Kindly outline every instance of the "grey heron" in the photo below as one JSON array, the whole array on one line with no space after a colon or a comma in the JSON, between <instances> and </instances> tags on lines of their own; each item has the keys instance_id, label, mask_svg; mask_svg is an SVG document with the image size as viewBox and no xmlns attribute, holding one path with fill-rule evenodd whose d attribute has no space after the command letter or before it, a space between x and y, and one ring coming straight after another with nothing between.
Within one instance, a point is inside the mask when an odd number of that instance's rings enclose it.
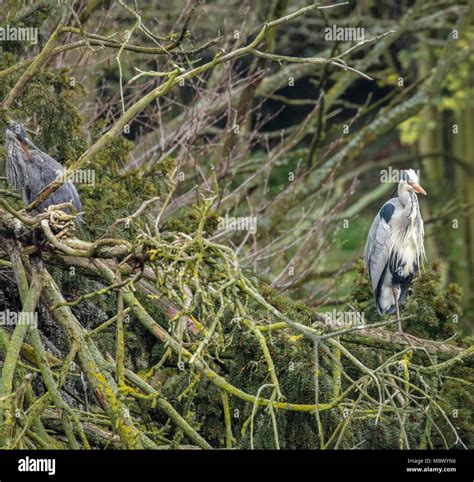
<instances>
[{"instance_id":1,"label":"grey heron","mask_svg":"<svg viewBox=\"0 0 474 482\"><path fill-rule=\"evenodd\" d=\"M375 218L370 229L364 253L364 260L368 270L376 303L377 311L380 315L384 313L392 314L396 313L399 333L403 335L400 318L399 307L407 297L409 288L425 256L424 247L424 226L416 193L427 194L419 184L418 175L411 169L401 172L398 188L398 197L391 199L384 204Z\"/></svg>"},{"instance_id":2,"label":"grey heron","mask_svg":"<svg viewBox=\"0 0 474 482\"><path fill-rule=\"evenodd\" d=\"M46 153L42 151L31 141L22 125L15 121L11 121L7 126L5 135L6 165L6 173L8 184L14 189L20 191L24 204L27 205L34 201L43 189L64 172L64 167L58 162ZM75 186L72 181L67 181L48 197L34 212L38 213L50 206L70 202L80 214L81 202ZM75 219L78 223L82 222L82 216L80 215Z\"/></svg>"}]
</instances>

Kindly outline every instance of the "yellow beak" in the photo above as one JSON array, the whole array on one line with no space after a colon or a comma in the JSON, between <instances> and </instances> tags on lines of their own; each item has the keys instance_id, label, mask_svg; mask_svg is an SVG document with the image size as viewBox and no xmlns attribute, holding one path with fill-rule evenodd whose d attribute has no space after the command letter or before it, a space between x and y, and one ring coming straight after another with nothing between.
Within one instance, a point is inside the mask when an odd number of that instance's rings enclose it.
<instances>
[{"instance_id":1,"label":"yellow beak","mask_svg":"<svg viewBox=\"0 0 474 482\"><path fill-rule=\"evenodd\" d=\"M415 191L424 195L427 195L426 191L417 183L412 183L411 185Z\"/></svg>"}]
</instances>

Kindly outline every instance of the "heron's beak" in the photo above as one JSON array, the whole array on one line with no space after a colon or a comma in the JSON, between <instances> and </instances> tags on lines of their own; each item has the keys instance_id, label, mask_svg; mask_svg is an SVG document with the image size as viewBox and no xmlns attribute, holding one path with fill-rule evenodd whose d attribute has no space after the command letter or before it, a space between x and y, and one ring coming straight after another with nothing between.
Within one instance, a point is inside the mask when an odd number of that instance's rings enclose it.
<instances>
[{"instance_id":1,"label":"heron's beak","mask_svg":"<svg viewBox=\"0 0 474 482\"><path fill-rule=\"evenodd\" d=\"M415 191L424 195L427 195L426 191L417 183L412 183L411 185Z\"/></svg>"}]
</instances>

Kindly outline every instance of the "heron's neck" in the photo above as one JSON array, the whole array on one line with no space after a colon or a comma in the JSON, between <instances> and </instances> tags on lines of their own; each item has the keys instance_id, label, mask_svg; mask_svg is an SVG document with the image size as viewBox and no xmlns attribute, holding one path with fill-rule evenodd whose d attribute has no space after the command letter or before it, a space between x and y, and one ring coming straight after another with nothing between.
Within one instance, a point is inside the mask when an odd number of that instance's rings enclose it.
<instances>
[{"instance_id":1,"label":"heron's neck","mask_svg":"<svg viewBox=\"0 0 474 482\"><path fill-rule=\"evenodd\" d=\"M419 206L417 197L415 193L399 187L398 192L399 200L402 205L404 210L405 216L411 220L412 224L414 224L416 219L419 215Z\"/></svg>"},{"instance_id":2,"label":"heron's neck","mask_svg":"<svg viewBox=\"0 0 474 482\"><path fill-rule=\"evenodd\" d=\"M410 192L403 188L401 184L400 184L398 188L398 196L401 203L404 207L410 209L412 205L413 201L412 197Z\"/></svg>"}]
</instances>

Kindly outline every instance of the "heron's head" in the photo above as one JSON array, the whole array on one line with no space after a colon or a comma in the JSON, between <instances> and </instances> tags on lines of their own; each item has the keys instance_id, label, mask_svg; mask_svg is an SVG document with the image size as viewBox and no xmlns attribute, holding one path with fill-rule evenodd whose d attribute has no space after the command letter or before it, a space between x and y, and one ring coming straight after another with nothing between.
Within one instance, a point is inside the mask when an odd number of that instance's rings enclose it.
<instances>
[{"instance_id":1,"label":"heron's head","mask_svg":"<svg viewBox=\"0 0 474 482\"><path fill-rule=\"evenodd\" d=\"M7 150L12 147L15 148L20 149L26 154L28 159L31 158L30 148L35 148L34 144L30 140L23 126L19 123L15 121L11 121L8 125L6 129L6 144Z\"/></svg>"},{"instance_id":2,"label":"heron's head","mask_svg":"<svg viewBox=\"0 0 474 482\"><path fill-rule=\"evenodd\" d=\"M418 175L416 173L413 169L408 169L401 172L399 188L403 189L402 190L414 192L419 193L426 195L426 191L420 186L419 181Z\"/></svg>"}]
</instances>

